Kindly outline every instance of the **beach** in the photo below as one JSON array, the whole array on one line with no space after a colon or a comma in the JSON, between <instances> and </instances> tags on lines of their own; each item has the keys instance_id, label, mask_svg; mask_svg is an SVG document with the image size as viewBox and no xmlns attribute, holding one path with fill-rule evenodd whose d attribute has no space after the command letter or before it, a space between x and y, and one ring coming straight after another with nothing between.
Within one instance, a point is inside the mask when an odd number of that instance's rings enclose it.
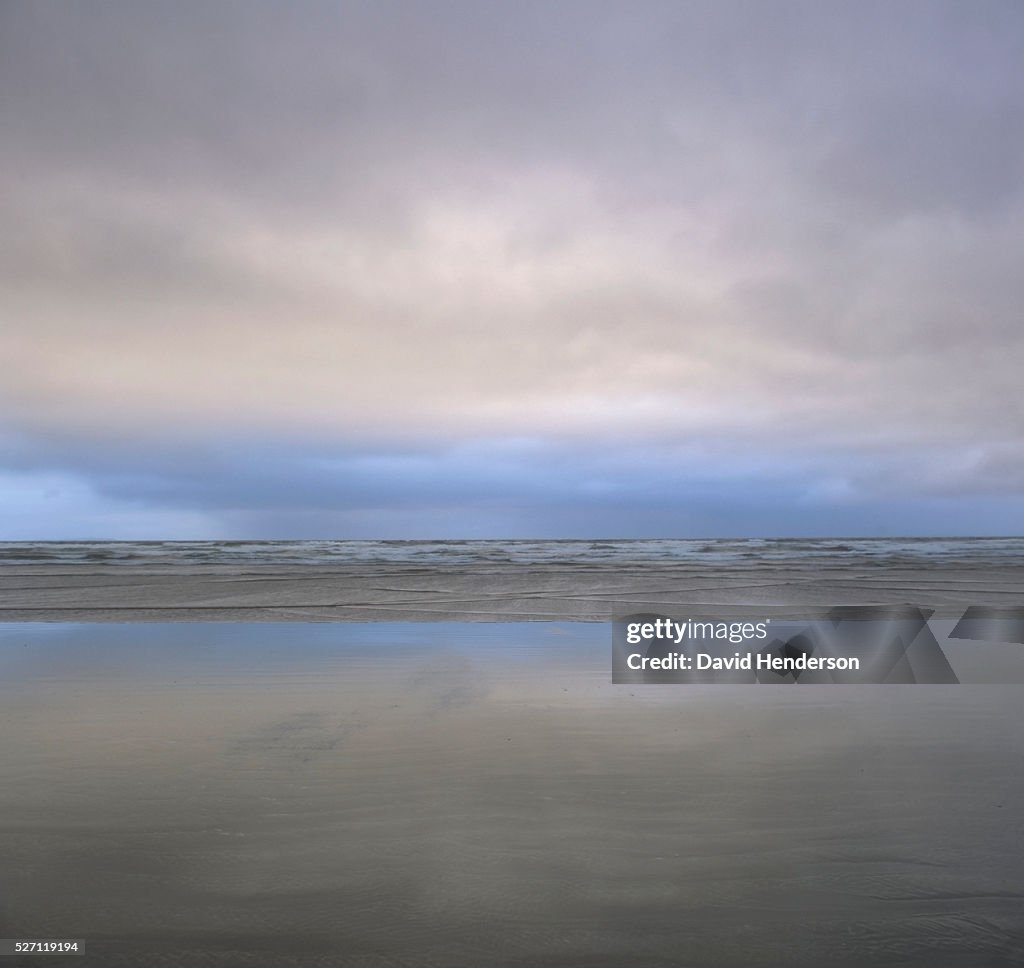
<instances>
[{"instance_id":1,"label":"beach","mask_svg":"<svg viewBox=\"0 0 1024 968\"><path fill-rule=\"evenodd\" d=\"M28 968L66 954L84 968L1024 968L1024 422L1018 400L1024 347L1019 254L1024 246L1024 6L1020 3L687 3L143 2L1 4L0 292L0 968Z\"/></svg>"},{"instance_id":2,"label":"beach","mask_svg":"<svg viewBox=\"0 0 1024 968\"><path fill-rule=\"evenodd\" d=\"M85 964L108 966L619 966L901 966L1008 968L1024 960L1024 870L1021 866L1024 726L1018 686L613 686L606 611L614 601L776 604L919 600L950 609L1019 601L1019 569L1011 550L947 551L944 564L905 552L880 565L867 548L847 576L834 560L736 560L702 570L685 555L633 554L633 571L564 547L561 562L518 549L530 561L380 561L396 548L365 549L379 560L343 563L248 561L179 562L180 546L156 561L67 561L95 548L60 549L61 562L5 564L0 642L0 936L82 938ZM482 550L420 549L422 556L482 554Z\"/></svg>"}]
</instances>

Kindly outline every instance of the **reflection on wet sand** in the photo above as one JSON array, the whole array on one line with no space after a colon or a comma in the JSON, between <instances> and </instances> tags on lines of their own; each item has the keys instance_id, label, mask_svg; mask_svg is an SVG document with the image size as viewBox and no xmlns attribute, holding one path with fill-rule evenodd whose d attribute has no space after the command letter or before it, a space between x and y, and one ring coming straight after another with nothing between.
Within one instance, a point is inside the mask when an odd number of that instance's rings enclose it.
<instances>
[{"instance_id":1,"label":"reflection on wet sand","mask_svg":"<svg viewBox=\"0 0 1024 968\"><path fill-rule=\"evenodd\" d=\"M0 637L3 675L0 697L0 937L80 937L86 940L85 965L516 965L852 965L1008 966L1024 960L1024 880L1019 853L1024 786L1018 767L1024 729L1016 687L614 687L609 684L607 629L597 626L350 627L195 626L8 627Z\"/></svg>"}]
</instances>

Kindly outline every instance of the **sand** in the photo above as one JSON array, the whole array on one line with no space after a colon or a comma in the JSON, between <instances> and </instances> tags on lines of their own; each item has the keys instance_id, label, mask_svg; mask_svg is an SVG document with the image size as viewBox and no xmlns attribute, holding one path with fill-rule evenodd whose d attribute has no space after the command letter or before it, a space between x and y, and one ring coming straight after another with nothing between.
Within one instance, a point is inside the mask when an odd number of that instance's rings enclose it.
<instances>
[{"instance_id":1,"label":"sand","mask_svg":"<svg viewBox=\"0 0 1024 968\"><path fill-rule=\"evenodd\" d=\"M215 968L612 966L1008 968L1024 963L1022 688L1009 686L611 686L609 627L589 624L492 626L490 620L607 621L614 603L752 607L912 602L956 617L969 605L1020 605L1023 573L1011 562L857 562L706 567L686 563L605 567L549 564L427 568L398 563L351 566L115 567L92 564L5 565L0 575L0 622L54 623L0 628L0 937L77 937L86 943L82 966L211 966ZM109 624L163 620L167 626Z\"/></svg>"},{"instance_id":2,"label":"sand","mask_svg":"<svg viewBox=\"0 0 1024 968\"><path fill-rule=\"evenodd\" d=\"M67 936L85 939L83 965L122 966L528 966L897 966L1008 968L1024 960L1024 874L1020 858L1024 727L1018 687L903 687L611 686L606 637L598 626L532 627L497 644L486 626L412 626L396 640L357 648L351 636L331 650L331 626L86 626L7 632L0 642L5 674L0 681L0 936Z\"/></svg>"},{"instance_id":3,"label":"sand","mask_svg":"<svg viewBox=\"0 0 1024 968\"><path fill-rule=\"evenodd\" d=\"M969 605L1019 605L1024 599L1024 566L1018 561L882 561L839 554L802 563L722 565L692 563L515 564L433 567L399 563L366 563L326 567L309 565L275 566L127 567L98 564L4 565L0 571L0 621L308 621L441 620L472 621L550 620L607 621L616 601L651 606L735 604L801 606L909 603L959 614Z\"/></svg>"}]
</instances>

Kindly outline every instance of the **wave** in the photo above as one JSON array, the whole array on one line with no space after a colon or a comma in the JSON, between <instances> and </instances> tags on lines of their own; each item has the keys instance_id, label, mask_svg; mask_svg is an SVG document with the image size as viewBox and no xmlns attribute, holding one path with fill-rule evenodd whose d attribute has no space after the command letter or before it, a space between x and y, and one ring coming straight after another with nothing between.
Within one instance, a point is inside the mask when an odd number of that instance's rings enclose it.
<instances>
[{"instance_id":1,"label":"wave","mask_svg":"<svg viewBox=\"0 0 1024 968\"><path fill-rule=\"evenodd\" d=\"M923 562L1005 563L1008 559L1024 560L1024 538L1012 538L700 539L412 540L228 540L218 541L0 542L0 566L100 565L104 566L143 565L158 567L210 565L330 565L368 563L424 565L433 567L494 564L551 565L559 564L592 565L659 563L730 564L816 562L823 565L860 562L866 565Z\"/></svg>"}]
</instances>

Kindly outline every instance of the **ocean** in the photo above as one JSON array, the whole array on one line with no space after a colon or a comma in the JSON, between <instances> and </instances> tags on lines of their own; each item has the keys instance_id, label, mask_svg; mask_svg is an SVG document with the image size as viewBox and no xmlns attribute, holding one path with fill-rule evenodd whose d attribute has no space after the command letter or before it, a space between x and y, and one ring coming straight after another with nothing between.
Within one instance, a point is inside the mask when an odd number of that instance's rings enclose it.
<instances>
[{"instance_id":1,"label":"ocean","mask_svg":"<svg viewBox=\"0 0 1024 968\"><path fill-rule=\"evenodd\" d=\"M1002 563L1024 561L1024 537L932 537L928 538L838 538L512 540L300 540L0 542L0 565L100 563L108 565L145 566L253 565L420 564L427 566L509 564L531 565L568 564L605 566L668 563L747 565L825 562L838 566L863 562L898 563Z\"/></svg>"}]
</instances>

